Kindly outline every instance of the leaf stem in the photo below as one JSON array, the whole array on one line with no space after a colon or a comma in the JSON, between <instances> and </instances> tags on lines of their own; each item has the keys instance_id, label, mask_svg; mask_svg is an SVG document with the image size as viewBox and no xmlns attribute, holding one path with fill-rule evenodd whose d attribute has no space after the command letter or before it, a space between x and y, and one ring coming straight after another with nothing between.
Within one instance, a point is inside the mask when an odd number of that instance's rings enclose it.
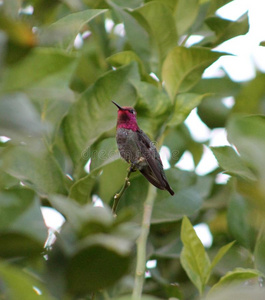
<instances>
[{"instance_id":1,"label":"leaf stem","mask_svg":"<svg viewBox=\"0 0 265 300\"><path fill-rule=\"evenodd\" d=\"M130 185L130 183L129 178L131 174L134 170L132 166L130 166L127 173L124 184L120 192L116 194L115 194L114 198L114 202L112 208L112 212L114 216L116 216L116 212L120 199L125 191Z\"/></svg>"},{"instance_id":2,"label":"leaf stem","mask_svg":"<svg viewBox=\"0 0 265 300\"><path fill-rule=\"evenodd\" d=\"M147 196L144 206L143 216L140 235L137 241L137 257L135 277L134 287L133 291L132 300L141 300L142 291L145 278L146 260L146 249L150 226L153 207L156 194L156 188L150 183Z\"/></svg>"}]
</instances>

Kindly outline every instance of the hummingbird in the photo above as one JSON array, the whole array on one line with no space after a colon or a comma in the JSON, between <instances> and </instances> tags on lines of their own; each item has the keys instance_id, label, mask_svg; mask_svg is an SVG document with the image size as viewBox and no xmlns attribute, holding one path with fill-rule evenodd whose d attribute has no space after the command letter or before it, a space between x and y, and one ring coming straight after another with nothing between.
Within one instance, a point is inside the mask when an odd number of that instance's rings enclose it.
<instances>
[{"instance_id":1,"label":"hummingbird","mask_svg":"<svg viewBox=\"0 0 265 300\"><path fill-rule=\"evenodd\" d=\"M137 169L145 176L148 181L156 187L162 190L167 190L172 195L174 195L174 191L170 187L163 169L163 164L155 146L149 138L138 126L136 116L137 115L136 110L132 107L122 107L114 101L111 102L118 107L118 114L116 132L116 140L121 157L126 161L131 164L131 170Z\"/></svg>"}]
</instances>

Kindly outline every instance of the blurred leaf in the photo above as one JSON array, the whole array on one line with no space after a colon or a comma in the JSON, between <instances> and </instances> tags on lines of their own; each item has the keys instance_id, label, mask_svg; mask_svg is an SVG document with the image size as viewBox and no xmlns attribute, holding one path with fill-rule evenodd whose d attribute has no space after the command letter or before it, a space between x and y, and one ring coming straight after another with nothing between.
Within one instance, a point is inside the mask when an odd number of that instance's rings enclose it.
<instances>
[{"instance_id":1,"label":"blurred leaf","mask_svg":"<svg viewBox=\"0 0 265 300\"><path fill-rule=\"evenodd\" d=\"M0 79L2 75L2 73L4 68L3 67L4 59L6 55L7 47L7 37L5 33L1 31L0 32Z\"/></svg>"},{"instance_id":2,"label":"blurred leaf","mask_svg":"<svg viewBox=\"0 0 265 300\"><path fill-rule=\"evenodd\" d=\"M224 19L217 17L211 17L206 19L205 21L208 26L215 32L216 38L211 44L212 47L215 47L217 45L221 44L221 43L230 39L237 36L242 35L247 33L249 29L248 17L248 13L243 14L238 20L234 21L232 21Z\"/></svg>"},{"instance_id":3,"label":"blurred leaf","mask_svg":"<svg viewBox=\"0 0 265 300\"><path fill-rule=\"evenodd\" d=\"M167 222L171 222L179 220L185 215L191 215L198 211L202 205L202 199L194 187L185 188L175 193L175 195L171 197L166 195L166 197L162 200L156 201L153 209L152 220L152 224Z\"/></svg>"},{"instance_id":4,"label":"blurred leaf","mask_svg":"<svg viewBox=\"0 0 265 300\"><path fill-rule=\"evenodd\" d=\"M262 272L264 277L265 272L265 229L264 224L259 230L259 232L256 243L254 253L254 258L255 268L261 272Z\"/></svg>"},{"instance_id":5,"label":"blurred leaf","mask_svg":"<svg viewBox=\"0 0 265 300\"><path fill-rule=\"evenodd\" d=\"M41 122L40 117L35 108L26 96L27 95L17 93L6 95L1 97L0 102L0 135L10 137L10 138L18 141L22 141L31 136L39 136L43 133L45 128Z\"/></svg>"},{"instance_id":6,"label":"blurred leaf","mask_svg":"<svg viewBox=\"0 0 265 300\"><path fill-rule=\"evenodd\" d=\"M147 78L148 74L145 69L145 67L143 63L139 57L135 52L131 51L121 51L123 52L116 53L111 56L108 59L107 57L107 62L113 66L117 68L122 66L127 65L133 62L133 61L137 62L141 75Z\"/></svg>"},{"instance_id":7,"label":"blurred leaf","mask_svg":"<svg viewBox=\"0 0 265 300\"><path fill-rule=\"evenodd\" d=\"M4 298L2 299L9 299L32 300L42 300L40 299L50 300L54 299L49 293L44 285L42 284L33 277L19 269L12 266L8 264L1 262L0 266L1 288L1 294ZM40 290L40 293L36 292Z\"/></svg>"},{"instance_id":8,"label":"blurred leaf","mask_svg":"<svg viewBox=\"0 0 265 300\"><path fill-rule=\"evenodd\" d=\"M177 8L175 12L175 17L177 28L178 34L181 35L188 31L188 30L194 22L198 14L200 1L198 0L188 0L190 1L184 0L178 0L177 3Z\"/></svg>"},{"instance_id":9,"label":"blurred leaf","mask_svg":"<svg viewBox=\"0 0 265 300\"><path fill-rule=\"evenodd\" d=\"M167 6L157 1L153 1L148 3L133 11L133 16L143 25L150 35L150 40L156 42L152 44L152 48L153 56L157 50L159 55L159 59L157 62L158 66L162 66L162 62L165 58L170 49L177 45L178 40L177 33L173 16Z\"/></svg>"},{"instance_id":10,"label":"blurred leaf","mask_svg":"<svg viewBox=\"0 0 265 300\"><path fill-rule=\"evenodd\" d=\"M218 250L218 252L215 256L212 262L211 263L211 269L213 269L219 262L223 257L229 250L234 244L236 242L234 241L222 247Z\"/></svg>"},{"instance_id":11,"label":"blurred leaf","mask_svg":"<svg viewBox=\"0 0 265 300\"><path fill-rule=\"evenodd\" d=\"M203 78L196 84L192 90L192 93L203 94L208 93L213 95L213 97L218 97L223 98L225 97L236 96L239 91L241 87L240 83L232 81L228 76L228 75L223 76L225 77L207 78Z\"/></svg>"},{"instance_id":12,"label":"blurred leaf","mask_svg":"<svg viewBox=\"0 0 265 300\"><path fill-rule=\"evenodd\" d=\"M226 122L231 113L231 109L226 106L223 102L223 99L219 97L209 97L205 99L204 99L200 104L197 111L200 118L210 129L221 127L225 127Z\"/></svg>"},{"instance_id":13,"label":"blurred leaf","mask_svg":"<svg viewBox=\"0 0 265 300\"><path fill-rule=\"evenodd\" d=\"M96 141L101 134L113 127L114 127L116 118L116 109L110 100L115 100L121 105L132 105L135 100L135 93L134 89L129 82L129 80L138 79L138 74L136 64L131 64L131 65L119 68L115 71L111 71L99 79L95 84L82 94L80 98L71 108L63 123L64 136L70 154L72 159L76 165L80 164L80 168L84 163L84 159L82 157L82 152Z\"/></svg>"},{"instance_id":14,"label":"blurred leaf","mask_svg":"<svg viewBox=\"0 0 265 300\"><path fill-rule=\"evenodd\" d=\"M92 171L102 167L110 163L119 159L120 159L120 155L117 147L116 138L110 137L112 138L107 138L93 145L92 146L90 151L89 149L91 160L90 170Z\"/></svg>"},{"instance_id":15,"label":"blurred leaf","mask_svg":"<svg viewBox=\"0 0 265 300\"><path fill-rule=\"evenodd\" d=\"M265 45L265 41L261 41L259 45L260 46L264 47Z\"/></svg>"},{"instance_id":16,"label":"blurred leaf","mask_svg":"<svg viewBox=\"0 0 265 300\"><path fill-rule=\"evenodd\" d=\"M231 146L223 146L221 147L210 147L210 148L215 156L220 166L220 167L224 169L226 173L233 175L239 176L247 180L256 180L256 178L252 171L246 166L240 157Z\"/></svg>"},{"instance_id":17,"label":"blurred leaf","mask_svg":"<svg viewBox=\"0 0 265 300\"><path fill-rule=\"evenodd\" d=\"M127 175L127 170L129 166L126 162L120 159L119 159L107 165L102 169L102 173L99 178L98 195L104 202L109 203L113 196L117 193L118 193L122 186L124 182Z\"/></svg>"},{"instance_id":18,"label":"blurred leaf","mask_svg":"<svg viewBox=\"0 0 265 300\"><path fill-rule=\"evenodd\" d=\"M74 255L71 259L67 268L66 274L67 278L67 286L70 291L74 293L86 293L92 290L92 291L104 288L113 284L122 276L126 273L129 265L130 257L131 244L128 240L102 234L100 235L95 235L84 240L81 247Z\"/></svg>"},{"instance_id":19,"label":"blurred leaf","mask_svg":"<svg viewBox=\"0 0 265 300\"><path fill-rule=\"evenodd\" d=\"M35 254L40 254L43 248L44 243L47 237L47 228L45 227L40 208L40 204L33 191L27 189L17 188L13 188L6 191L0 192L0 232L1 230L0 239L0 256L4 257L25 256L32 256Z\"/></svg>"},{"instance_id":20,"label":"blurred leaf","mask_svg":"<svg viewBox=\"0 0 265 300\"><path fill-rule=\"evenodd\" d=\"M207 297L202 299L213 300L233 299L250 300L254 299L257 300L263 300L264 298L264 292L263 287L246 285L247 286L241 285L234 284L236 285L226 286L225 286L207 295Z\"/></svg>"},{"instance_id":21,"label":"blurred leaf","mask_svg":"<svg viewBox=\"0 0 265 300\"><path fill-rule=\"evenodd\" d=\"M129 42L131 47L140 58L142 60L148 73L150 70L150 61L151 53L150 38L147 32L137 21L131 14L131 13L126 11L122 9L113 2L112 1L108 1L110 5L111 5L113 9L115 14L124 25L126 33L126 37ZM137 37L137 39L134 38Z\"/></svg>"},{"instance_id":22,"label":"blurred leaf","mask_svg":"<svg viewBox=\"0 0 265 300\"><path fill-rule=\"evenodd\" d=\"M211 289L208 295L207 300L212 293L217 291L223 287L225 287L229 285L237 283L244 282L250 279L256 278L263 275L258 271L253 269L249 269L237 268L234 270L229 272L222 277L221 278Z\"/></svg>"},{"instance_id":23,"label":"blurred leaf","mask_svg":"<svg viewBox=\"0 0 265 300\"><path fill-rule=\"evenodd\" d=\"M21 61L10 67L6 72L2 82L0 86L4 91L12 91L24 89L31 88L35 85L47 81L54 85L52 77L58 73L60 73L66 68L74 62L75 57L61 50L55 49L35 48L28 56ZM60 85L64 84L65 86L65 81L61 80ZM65 75L69 78L69 73Z\"/></svg>"},{"instance_id":24,"label":"blurred leaf","mask_svg":"<svg viewBox=\"0 0 265 300\"><path fill-rule=\"evenodd\" d=\"M265 89L264 85L265 75L264 73L257 73L255 78L244 85L243 86L236 98L236 100L235 104L233 108L233 112L245 113L250 114L265 114Z\"/></svg>"},{"instance_id":25,"label":"blurred leaf","mask_svg":"<svg viewBox=\"0 0 265 300\"><path fill-rule=\"evenodd\" d=\"M198 289L201 295L203 291L206 284L208 280L209 275L211 266L210 264L210 260L201 242L192 226L192 225L187 217L184 217L182 222L181 233L181 239L183 243L183 249L181 253L180 259L182 267L183 267L190 279Z\"/></svg>"},{"instance_id":26,"label":"blurred leaf","mask_svg":"<svg viewBox=\"0 0 265 300\"><path fill-rule=\"evenodd\" d=\"M233 236L238 242L238 243L251 250L254 248L256 237L256 233L254 225L253 227L254 221L251 215L252 211L251 207L247 201L241 196L237 194L233 194L228 206L227 219L229 230Z\"/></svg>"},{"instance_id":27,"label":"blurred leaf","mask_svg":"<svg viewBox=\"0 0 265 300\"><path fill-rule=\"evenodd\" d=\"M209 5L210 4L207 14L209 16L214 15L217 10L221 7L229 3L230 2L232 2L232 0L210 0L209 3L210 1ZM207 2L207 1L208 0L204 1Z\"/></svg>"},{"instance_id":28,"label":"blurred leaf","mask_svg":"<svg viewBox=\"0 0 265 300\"><path fill-rule=\"evenodd\" d=\"M155 297L147 295L142 295L141 298L141 300L159 300L160 298ZM123 296L116 299L117 300L130 300L132 299L132 295L128 295L130 296Z\"/></svg>"},{"instance_id":29,"label":"blurred leaf","mask_svg":"<svg viewBox=\"0 0 265 300\"><path fill-rule=\"evenodd\" d=\"M92 174L88 174L87 176L83 177L75 182L71 187L69 193L69 197L76 200L78 203L83 204L89 203L91 200L91 193L93 188L95 184L96 177Z\"/></svg>"},{"instance_id":30,"label":"blurred leaf","mask_svg":"<svg viewBox=\"0 0 265 300\"><path fill-rule=\"evenodd\" d=\"M32 145L32 148L28 148L26 145L8 148L2 155L2 159L3 169L9 174L35 189L42 195L46 195L50 193L60 193L65 194L67 190L66 187L66 178L58 164L53 154L46 149L46 148L41 141L38 145Z\"/></svg>"},{"instance_id":31,"label":"blurred leaf","mask_svg":"<svg viewBox=\"0 0 265 300\"><path fill-rule=\"evenodd\" d=\"M35 46L36 42L36 38L29 25L25 22L23 22L19 20L14 20L8 17L8 15L4 15L1 11L0 13L0 29L7 33L10 42L21 46L30 47Z\"/></svg>"},{"instance_id":32,"label":"blurred leaf","mask_svg":"<svg viewBox=\"0 0 265 300\"><path fill-rule=\"evenodd\" d=\"M233 116L235 117L229 119L227 126L228 138L229 142L235 145L243 160L259 174L263 178L265 178L265 162L263 158L265 151L265 134L264 136L265 128L265 118L262 116L252 116L246 117L238 115Z\"/></svg>"},{"instance_id":33,"label":"blurred leaf","mask_svg":"<svg viewBox=\"0 0 265 300\"><path fill-rule=\"evenodd\" d=\"M170 51L165 60L163 66L162 73L162 77L165 82L165 87L171 99L174 99L177 93L187 92L190 89L199 81L204 70L208 67L221 56L227 54L220 52L213 52L208 49L204 48L199 48L193 47L189 48L181 47L176 47Z\"/></svg>"},{"instance_id":34,"label":"blurred leaf","mask_svg":"<svg viewBox=\"0 0 265 300\"><path fill-rule=\"evenodd\" d=\"M112 214L110 210L107 206L105 207L94 207L90 202L86 205L81 205L75 202L68 198L57 195L55 196L50 196L49 199L53 207L65 216L67 220L77 232L79 236L87 235L89 233L87 230L90 225L91 229L96 223L99 228L104 228L104 230L109 227L113 224L113 218Z\"/></svg>"},{"instance_id":35,"label":"blurred leaf","mask_svg":"<svg viewBox=\"0 0 265 300\"><path fill-rule=\"evenodd\" d=\"M70 14L60 19L48 27L41 29L39 37L41 45L57 44L64 48L72 47L75 39L77 35L80 31L84 25L99 15L106 12L106 9L100 10L102 9L90 9Z\"/></svg>"},{"instance_id":36,"label":"blurred leaf","mask_svg":"<svg viewBox=\"0 0 265 300\"><path fill-rule=\"evenodd\" d=\"M175 105L172 117L167 125L170 126L175 126L181 124L186 118L192 110L194 108L198 106L202 100L203 98L208 96L208 94L201 95L189 93L185 93L177 96Z\"/></svg>"}]
</instances>

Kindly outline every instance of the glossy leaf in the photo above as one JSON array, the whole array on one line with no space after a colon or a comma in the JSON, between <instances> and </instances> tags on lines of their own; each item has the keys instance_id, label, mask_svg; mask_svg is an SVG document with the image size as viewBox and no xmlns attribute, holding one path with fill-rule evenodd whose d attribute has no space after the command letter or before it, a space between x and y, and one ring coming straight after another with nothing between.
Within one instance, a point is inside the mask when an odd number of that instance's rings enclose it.
<instances>
[{"instance_id":1,"label":"glossy leaf","mask_svg":"<svg viewBox=\"0 0 265 300\"><path fill-rule=\"evenodd\" d=\"M224 146L220 147L211 147L211 149L215 156L220 166L224 169L226 173L242 177L244 179L251 180L255 180L256 178L252 171L246 166L240 157L235 151L232 147L227 146Z\"/></svg>"},{"instance_id":2,"label":"glossy leaf","mask_svg":"<svg viewBox=\"0 0 265 300\"><path fill-rule=\"evenodd\" d=\"M200 293L202 293L207 282L211 266L209 258L201 242L192 226L192 225L187 217L184 217L182 222L181 233L181 239L184 246L180 258L182 266L186 272L190 279L198 289Z\"/></svg>"},{"instance_id":3,"label":"glossy leaf","mask_svg":"<svg viewBox=\"0 0 265 300\"><path fill-rule=\"evenodd\" d=\"M176 47L170 51L165 60L163 66L162 73L162 77L165 82L165 87L171 99L174 99L177 93L186 92L192 88L199 81L204 70L220 57L226 54L221 52L213 52L208 49L204 48L199 48L193 47L189 48L181 47Z\"/></svg>"}]
</instances>

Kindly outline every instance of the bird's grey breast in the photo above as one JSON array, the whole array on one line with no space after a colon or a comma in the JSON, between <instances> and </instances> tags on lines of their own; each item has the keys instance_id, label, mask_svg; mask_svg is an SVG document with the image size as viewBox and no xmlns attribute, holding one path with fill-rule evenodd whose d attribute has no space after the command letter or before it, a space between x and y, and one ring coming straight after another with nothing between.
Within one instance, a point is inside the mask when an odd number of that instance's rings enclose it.
<instances>
[{"instance_id":1,"label":"bird's grey breast","mask_svg":"<svg viewBox=\"0 0 265 300\"><path fill-rule=\"evenodd\" d=\"M122 157L123 158L128 162L134 162L138 161L141 156L141 152L138 143L138 137L136 132L129 129L122 128L118 128L117 131L116 137L119 151Z\"/></svg>"}]
</instances>

